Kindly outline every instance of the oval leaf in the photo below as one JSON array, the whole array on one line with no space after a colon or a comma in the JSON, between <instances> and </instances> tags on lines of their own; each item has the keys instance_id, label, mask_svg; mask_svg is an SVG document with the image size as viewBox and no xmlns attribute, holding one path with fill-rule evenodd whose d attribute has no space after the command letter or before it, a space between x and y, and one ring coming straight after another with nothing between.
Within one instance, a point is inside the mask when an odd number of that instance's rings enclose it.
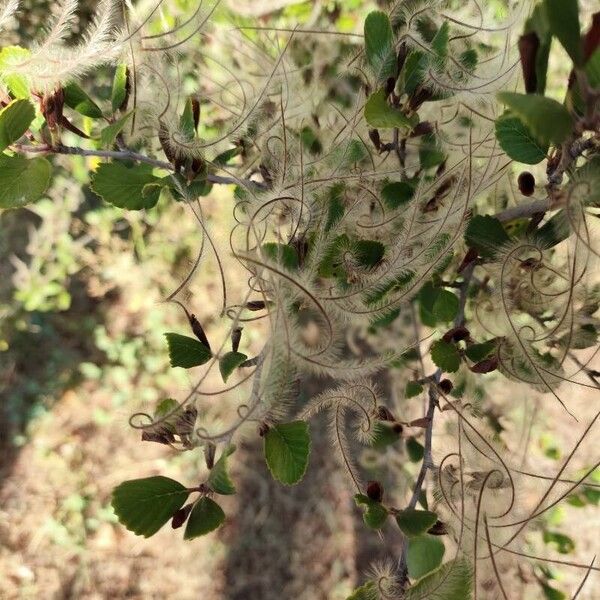
<instances>
[{"instance_id":1,"label":"oval leaf","mask_svg":"<svg viewBox=\"0 0 600 600\"><path fill-rule=\"evenodd\" d=\"M392 28L389 17L383 11L373 11L367 17L364 24L365 52L368 64L376 77L378 82L382 82L395 74L396 59L394 51L394 44Z\"/></svg>"},{"instance_id":2,"label":"oval leaf","mask_svg":"<svg viewBox=\"0 0 600 600\"><path fill-rule=\"evenodd\" d=\"M501 147L508 156L514 160L526 164L537 164L545 158L548 151L548 145L539 143L524 123L519 118L512 116L509 112L496 119L495 126L496 137Z\"/></svg>"},{"instance_id":3,"label":"oval leaf","mask_svg":"<svg viewBox=\"0 0 600 600\"><path fill-rule=\"evenodd\" d=\"M189 494L186 488L175 480L161 476L126 481L117 486L113 492L112 501L113 508L120 522L128 529L138 535L149 537L155 534L183 505Z\"/></svg>"},{"instance_id":4,"label":"oval leaf","mask_svg":"<svg viewBox=\"0 0 600 600\"><path fill-rule=\"evenodd\" d=\"M310 451L310 436L308 424L302 420L289 423L272 426L264 437L264 451L267 464L274 478L286 485L292 485L301 480L307 468Z\"/></svg>"},{"instance_id":5,"label":"oval leaf","mask_svg":"<svg viewBox=\"0 0 600 600\"><path fill-rule=\"evenodd\" d=\"M29 127L35 117L35 111L33 106L29 100L23 99L16 99L0 111L0 151L2 151L22 137Z\"/></svg>"},{"instance_id":6,"label":"oval leaf","mask_svg":"<svg viewBox=\"0 0 600 600\"><path fill-rule=\"evenodd\" d=\"M426 534L409 539L408 543L407 558L407 564L409 576L413 579L418 579L436 569L441 563L444 555L445 549L444 543L437 537Z\"/></svg>"},{"instance_id":7,"label":"oval leaf","mask_svg":"<svg viewBox=\"0 0 600 600\"><path fill-rule=\"evenodd\" d=\"M458 371L460 364L460 355L455 345L443 340L438 340L431 346L431 357L434 363L443 371L452 373Z\"/></svg>"},{"instance_id":8,"label":"oval leaf","mask_svg":"<svg viewBox=\"0 0 600 600\"><path fill-rule=\"evenodd\" d=\"M210 498L202 497L196 502L188 519L184 535L184 540L190 540L208 533L218 528L225 521L225 514L220 506Z\"/></svg>"},{"instance_id":9,"label":"oval leaf","mask_svg":"<svg viewBox=\"0 0 600 600\"><path fill-rule=\"evenodd\" d=\"M434 525L437 520L437 516L435 512L412 509L406 509L399 512L396 516L396 520L400 528L405 535L412 537L420 535L425 533Z\"/></svg>"},{"instance_id":10,"label":"oval leaf","mask_svg":"<svg viewBox=\"0 0 600 600\"><path fill-rule=\"evenodd\" d=\"M114 112L123 107L128 95L128 69L125 64L121 64L116 67L111 94L112 111Z\"/></svg>"},{"instance_id":11,"label":"oval leaf","mask_svg":"<svg viewBox=\"0 0 600 600\"><path fill-rule=\"evenodd\" d=\"M247 360L248 356L242 353L238 352L228 352L220 359L219 364L219 368L224 382L226 382L229 377L234 370Z\"/></svg>"},{"instance_id":12,"label":"oval leaf","mask_svg":"<svg viewBox=\"0 0 600 600\"><path fill-rule=\"evenodd\" d=\"M447 562L438 569L424 577L406 591L404 596L404 600L464 600L472 597L472 571L470 565L465 559L460 558Z\"/></svg>"},{"instance_id":13,"label":"oval leaf","mask_svg":"<svg viewBox=\"0 0 600 600\"><path fill-rule=\"evenodd\" d=\"M377 128L398 128L411 129L413 125L411 120L399 110L389 105L386 98L385 90L382 89L371 95L365 106L364 113L367 123L371 126Z\"/></svg>"},{"instance_id":14,"label":"oval leaf","mask_svg":"<svg viewBox=\"0 0 600 600\"><path fill-rule=\"evenodd\" d=\"M204 364L212 357L212 353L204 344L193 338L175 333L165 333L169 348L170 363L172 367L190 368Z\"/></svg>"},{"instance_id":15,"label":"oval leaf","mask_svg":"<svg viewBox=\"0 0 600 600\"><path fill-rule=\"evenodd\" d=\"M102 163L93 175L91 186L94 192L107 202L121 208L136 210L153 207L157 203L162 186L158 185L147 187L151 184L158 184L163 180L153 175L151 165L139 164L129 168L120 163L114 163Z\"/></svg>"},{"instance_id":16,"label":"oval leaf","mask_svg":"<svg viewBox=\"0 0 600 600\"><path fill-rule=\"evenodd\" d=\"M98 119L103 117L102 111L97 105L81 87L74 83L71 83L64 87L65 100L65 104L79 113L94 119Z\"/></svg>"},{"instance_id":17,"label":"oval leaf","mask_svg":"<svg viewBox=\"0 0 600 600\"><path fill-rule=\"evenodd\" d=\"M0 208L17 208L40 198L48 187L51 175L51 164L44 158L27 159L19 155L15 156L0 155Z\"/></svg>"},{"instance_id":18,"label":"oval leaf","mask_svg":"<svg viewBox=\"0 0 600 600\"><path fill-rule=\"evenodd\" d=\"M224 450L219 459L211 470L208 479L208 484L213 491L219 494L226 495L231 495L236 493L235 487L229 476L227 469L227 459L235 450L235 445L230 445Z\"/></svg>"},{"instance_id":19,"label":"oval leaf","mask_svg":"<svg viewBox=\"0 0 600 600\"><path fill-rule=\"evenodd\" d=\"M552 144L559 145L566 140L573 128L574 124L573 118L564 106L555 100L536 94L523 94L508 92L503 92L498 95L499 100L510 108L513 112L530 130L540 144Z\"/></svg>"}]
</instances>

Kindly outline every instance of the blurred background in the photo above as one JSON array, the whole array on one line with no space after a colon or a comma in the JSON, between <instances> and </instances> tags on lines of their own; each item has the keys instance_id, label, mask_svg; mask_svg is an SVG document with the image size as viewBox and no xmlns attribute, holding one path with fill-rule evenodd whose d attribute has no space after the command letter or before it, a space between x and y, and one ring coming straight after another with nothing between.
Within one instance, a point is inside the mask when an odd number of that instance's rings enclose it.
<instances>
[{"instance_id":1,"label":"blurred background","mask_svg":"<svg viewBox=\"0 0 600 600\"><path fill-rule=\"evenodd\" d=\"M81 157L60 157L53 161L58 168L46 198L27 208L0 213L0 599L78 598L271 599L344 599L362 579L372 560L399 548L392 533L384 547L375 533L366 530L352 500L352 492L316 424L315 443L306 480L292 490L273 484L261 457L259 439L247 439L231 463L239 493L224 502L228 520L221 530L187 544L168 527L149 540L136 537L118 524L110 506L111 489L125 479L160 474L184 481L196 480L204 462L201 452L177 454L157 444L141 444L139 432L128 427L129 415L167 396L180 397L193 381L186 371L169 368L163 332L184 330L183 314L177 306L162 301L186 276L198 253L199 228L181 203L163 201L149 212L124 211L103 203L88 189L88 174L95 161ZM378 4L361 0L295 2L288 0L240 0L229 3L239 22L287 27L320 24L342 32L361 32L364 16ZM598 524L598 494L592 488L582 505L567 503L550 512L545 528L556 536L532 541L532 548L548 547L575 560L589 560ZM536 399L529 441L529 463L554 471L580 430L561 427L561 409ZM247 281L228 257L232 188L219 186L203 202L204 213L224 261L232 297L243 295ZM214 261L207 260L190 287L188 307L207 328L219 335L220 288ZM39 31L50 5L40 0L25 0L13 39L32 39ZM508 436L522 436L523 413L502 411L507 381L495 403L497 428ZM516 598L562 598L540 588L534 575L524 574ZM557 588L567 589L580 575L546 566ZM184 0L166 0L164 19L170 5L182 11L195 3ZM109 96L109 77L93 84L100 98ZM507 8L502 0L483 2L501 18ZM85 24L95 4L92 0L81 2L81 20ZM560 58L552 64L558 80L564 81ZM256 353L262 346L257 334L247 341ZM214 411L239 396L226 400L214 398ZM584 408L593 394L577 392ZM593 582L584 598L596 598Z\"/></svg>"}]
</instances>

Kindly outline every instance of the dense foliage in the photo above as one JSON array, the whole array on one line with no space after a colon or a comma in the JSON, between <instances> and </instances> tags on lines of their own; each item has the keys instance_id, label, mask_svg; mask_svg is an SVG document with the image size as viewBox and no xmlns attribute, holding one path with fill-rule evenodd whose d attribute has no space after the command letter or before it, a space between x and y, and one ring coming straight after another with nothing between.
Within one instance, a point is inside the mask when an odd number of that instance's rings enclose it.
<instances>
[{"instance_id":1,"label":"dense foliage","mask_svg":"<svg viewBox=\"0 0 600 600\"><path fill-rule=\"evenodd\" d=\"M352 594L352 600L401 597L458 600L492 590L497 597L511 597L504 561L525 556L540 565L535 575L546 598L560 598L549 564L562 562L528 554L522 543L531 527L542 528L545 543L566 555L573 540L544 524L549 511L564 499L579 507L598 503L597 457L590 456L588 468L572 481L562 476L600 414L591 420L573 450L551 476L524 470L502 441L503 425L489 402L490 391L502 393L501 377L519 384L522 395L544 394L544 401L558 403L565 424L578 420L571 400L560 391L567 383L597 392L599 374L592 366L598 347L597 217L600 204L600 15L579 9L577 0L552 0L486 8L474 3L404 0L365 13L360 33L340 27L342 7L334 3L315 14L310 27L266 28L215 3L172 7L161 17L144 1L134 7L103 0L81 38L70 40L78 2L63 0L44 36L31 46L4 45L0 53L0 207L15 209L42 198L53 176L54 162L65 156L90 157L90 189L107 204L128 211L153 211L162 202L184 202L198 225L200 251L191 271L166 299L182 307L189 329L164 334L172 369L200 369L186 397L161 399L151 412L136 412L129 422L146 441L205 454L207 477L188 485L160 475L125 481L114 489L113 507L122 524L138 535L151 536L169 521L189 540L217 529L227 519L218 497L237 493L228 469L240 435L258 435L263 439L265 462L274 479L286 486L300 483L310 463L310 421L327 412L330 435L368 529L398 527L403 537L402 551ZM230 297L225 270L203 213L203 200L219 185L234 185L230 248L249 281L243 297ZM228 336L216 340L190 310L186 287L208 260L216 263L221 295L219 320L227 324ZM201 407L206 397L241 391L246 394L228 420L207 418ZM569 72L550 95L548 64L553 51L569 57ZM327 377L336 382L309 399L301 392L306 377ZM18 16L19 0L8 0L0 12L0 26ZM521 488L533 479L543 489L533 503L521 499ZM218 369L224 385L217 393L204 385L209 374ZM582 587L594 565L562 561L582 572ZM251 356L249 337L264 336L261 352ZM432 438L443 427L445 446L436 453ZM370 469L361 458L365 448L372 452Z\"/></svg>"}]
</instances>

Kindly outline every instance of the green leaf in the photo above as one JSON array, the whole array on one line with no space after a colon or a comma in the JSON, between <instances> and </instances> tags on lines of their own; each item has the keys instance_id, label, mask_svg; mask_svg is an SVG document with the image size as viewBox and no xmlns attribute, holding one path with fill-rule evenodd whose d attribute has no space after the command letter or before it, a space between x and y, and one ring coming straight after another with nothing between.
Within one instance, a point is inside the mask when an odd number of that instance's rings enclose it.
<instances>
[{"instance_id":1,"label":"green leaf","mask_svg":"<svg viewBox=\"0 0 600 600\"><path fill-rule=\"evenodd\" d=\"M460 355L455 345L443 340L438 340L431 346L431 357L434 363L442 370L450 373L458 371L460 364Z\"/></svg>"},{"instance_id":2,"label":"green leaf","mask_svg":"<svg viewBox=\"0 0 600 600\"><path fill-rule=\"evenodd\" d=\"M110 148L114 143L118 135L124 128L134 111L130 111L114 122L103 128L100 134L100 142L102 147Z\"/></svg>"},{"instance_id":3,"label":"green leaf","mask_svg":"<svg viewBox=\"0 0 600 600\"><path fill-rule=\"evenodd\" d=\"M388 515L388 511L381 503L374 500L363 494L356 494L354 497L356 504L365 506L366 508L363 514L363 520L368 527L372 529L381 529L387 520Z\"/></svg>"},{"instance_id":4,"label":"green leaf","mask_svg":"<svg viewBox=\"0 0 600 600\"><path fill-rule=\"evenodd\" d=\"M600 47L595 50L595 51L586 63L585 68L585 72L588 78L589 85L596 89L600 88Z\"/></svg>"},{"instance_id":5,"label":"green leaf","mask_svg":"<svg viewBox=\"0 0 600 600\"><path fill-rule=\"evenodd\" d=\"M207 497L201 497L195 504L188 519L184 535L184 540L190 540L208 533L218 528L225 521L225 514L219 504Z\"/></svg>"},{"instance_id":6,"label":"green leaf","mask_svg":"<svg viewBox=\"0 0 600 600\"><path fill-rule=\"evenodd\" d=\"M458 313L459 307L459 300L456 295L444 289L440 289L433 304L432 310L433 314L437 321L446 322L454 320L454 319Z\"/></svg>"},{"instance_id":7,"label":"green leaf","mask_svg":"<svg viewBox=\"0 0 600 600\"><path fill-rule=\"evenodd\" d=\"M424 448L422 444L417 441L414 437L411 437L406 440L406 447L409 458L412 462L419 462L423 459L424 453Z\"/></svg>"},{"instance_id":8,"label":"green leaf","mask_svg":"<svg viewBox=\"0 0 600 600\"><path fill-rule=\"evenodd\" d=\"M571 229L568 216L565 210L561 210L553 216L541 227L536 231L534 235L538 242L549 248L553 247L565 240L570 236Z\"/></svg>"},{"instance_id":9,"label":"green leaf","mask_svg":"<svg viewBox=\"0 0 600 600\"><path fill-rule=\"evenodd\" d=\"M580 28L578 0L546 0L546 12L552 34L556 36L571 58L576 66L581 67L584 63Z\"/></svg>"},{"instance_id":10,"label":"green leaf","mask_svg":"<svg viewBox=\"0 0 600 600\"><path fill-rule=\"evenodd\" d=\"M95 119L103 118L102 110L97 105L81 87L75 83L71 83L64 87L64 100L66 105L83 115Z\"/></svg>"},{"instance_id":11,"label":"green leaf","mask_svg":"<svg viewBox=\"0 0 600 600\"><path fill-rule=\"evenodd\" d=\"M483 258L492 258L498 248L510 240L500 221L494 217L477 215L470 220L465 233L465 241L468 246L477 250Z\"/></svg>"},{"instance_id":12,"label":"green leaf","mask_svg":"<svg viewBox=\"0 0 600 600\"><path fill-rule=\"evenodd\" d=\"M116 68L112 86L111 97L112 110L115 112L122 106L126 99L128 91L127 89L128 69L126 64L119 64Z\"/></svg>"},{"instance_id":13,"label":"green leaf","mask_svg":"<svg viewBox=\"0 0 600 600\"><path fill-rule=\"evenodd\" d=\"M572 553L575 548L575 543L572 538L566 535L559 532L555 532L547 530L543 532L543 540L545 544L555 544L558 552L562 554L567 554Z\"/></svg>"},{"instance_id":14,"label":"green leaf","mask_svg":"<svg viewBox=\"0 0 600 600\"><path fill-rule=\"evenodd\" d=\"M18 99L13 101L0 111L0 151L2 151L22 137L29 127L35 117L35 111L31 101L24 99Z\"/></svg>"},{"instance_id":15,"label":"green leaf","mask_svg":"<svg viewBox=\"0 0 600 600\"><path fill-rule=\"evenodd\" d=\"M521 94L509 92L502 92L498 94L499 100L510 108L513 112L529 129L541 145L550 144L561 145L573 130L574 123L573 118L563 105L552 99L536 94Z\"/></svg>"},{"instance_id":16,"label":"green leaf","mask_svg":"<svg viewBox=\"0 0 600 600\"><path fill-rule=\"evenodd\" d=\"M472 571L469 563L463 557L447 562L438 569L422 578L405 592L404 600L466 600L472 598Z\"/></svg>"},{"instance_id":17,"label":"green leaf","mask_svg":"<svg viewBox=\"0 0 600 600\"><path fill-rule=\"evenodd\" d=\"M496 345L495 341L491 340L486 342L474 344L469 345L465 350L465 354L471 361L476 362L482 361L485 358L495 349Z\"/></svg>"},{"instance_id":18,"label":"green leaf","mask_svg":"<svg viewBox=\"0 0 600 600\"><path fill-rule=\"evenodd\" d=\"M537 164L546 158L548 150L548 144L540 144L533 135L526 125L518 118L507 112L498 118L495 123L495 127L496 137L501 147L508 156L512 159L519 162L532 165Z\"/></svg>"},{"instance_id":19,"label":"green leaf","mask_svg":"<svg viewBox=\"0 0 600 600\"><path fill-rule=\"evenodd\" d=\"M396 516L396 520L400 528L405 535L411 537L417 536L425 533L434 525L437 520L437 515L435 512L412 509L406 509L399 512Z\"/></svg>"},{"instance_id":20,"label":"green leaf","mask_svg":"<svg viewBox=\"0 0 600 600\"><path fill-rule=\"evenodd\" d=\"M291 485L300 481L304 475L307 468L310 451L310 436L308 424L303 421L296 421L285 424L280 424L272 426L264 437L264 452L267 464L271 473L275 479L286 485Z\"/></svg>"},{"instance_id":21,"label":"green leaf","mask_svg":"<svg viewBox=\"0 0 600 600\"><path fill-rule=\"evenodd\" d=\"M28 81L26 77L20 74L11 72L11 67L22 63L29 59L31 54L30 51L19 46L6 46L0 52L0 79L6 86L15 98L30 98L31 95Z\"/></svg>"},{"instance_id":22,"label":"green leaf","mask_svg":"<svg viewBox=\"0 0 600 600\"><path fill-rule=\"evenodd\" d=\"M14 156L0 155L0 208L17 208L38 199L43 195L49 184L51 175L51 165L46 159L42 158L27 159L20 155Z\"/></svg>"},{"instance_id":23,"label":"green leaf","mask_svg":"<svg viewBox=\"0 0 600 600\"><path fill-rule=\"evenodd\" d=\"M185 103L184 110L180 118L180 128L182 132L188 140L192 140L195 136L196 131L195 128L194 115L192 102L192 98L187 98Z\"/></svg>"},{"instance_id":24,"label":"green leaf","mask_svg":"<svg viewBox=\"0 0 600 600\"><path fill-rule=\"evenodd\" d=\"M403 71L404 90L409 96L413 95L417 88L424 82L425 76L425 71L427 64L427 58L423 52L417 50L414 50L409 53L404 66Z\"/></svg>"},{"instance_id":25,"label":"green leaf","mask_svg":"<svg viewBox=\"0 0 600 600\"><path fill-rule=\"evenodd\" d=\"M174 333L165 333L167 340L169 349L170 363L172 367L190 368L204 364L209 361L212 356L211 351L203 344L194 338Z\"/></svg>"},{"instance_id":26,"label":"green leaf","mask_svg":"<svg viewBox=\"0 0 600 600\"><path fill-rule=\"evenodd\" d=\"M229 476L227 469L227 459L236 449L235 445L230 445L226 448L225 448L219 459L214 465L210 472L207 483L214 492L224 495L231 495L236 493L235 487Z\"/></svg>"},{"instance_id":27,"label":"green leaf","mask_svg":"<svg viewBox=\"0 0 600 600\"><path fill-rule=\"evenodd\" d=\"M438 136L434 134L426 134L428 135L422 136L419 148L419 159L421 168L426 169L436 167L445 161L446 156L441 147Z\"/></svg>"},{"instance_id":28,"label":"green leaf","mask_svg":"<svg viewBox=\"0 0 600 600\"><path fill-rule=\"evenodd\" d=\"M393 210L408 203L412 198L416 189L413 184L408 182L392 182L387 184L382 188L381 193L384 203L388 208Z\"/></svg>"},{"instance_id":29,"label":"green leaf","mask_svg":"<svg viewBox=\"0 0 600 600\"><path fill-rule=\"evenodd\" d=\"M419 315L423 324L429 327L436 327L436 319L433 311L433 307L440 291L440 288L434 286L430 280L421 289L418 295L419 305Z\"/></svg>"},{"instance_id":30,"label":"green leaf","mask_svg":"<svg viewBox=\"0 0 600 600\"><path fill-rule=\"evenodd\" d=\"M262 252L268 259L281 264L289 270L296 270L299 266L299 259L296 250L292 246L270 242L262 245Z\"/></svg>"},{"instance_id":31,"label":"green leaf","mask_svg":"<svg viewBox=\"0 0 600 600\"><path fill-rule=\"evenodd\" d=\"M112 506L120 522L128 529L138 535L149 537L155 534L183 505L189 494L188 490L180 483L172 479L160 476L126 481L122 483L114 489L112 497Z\"/></svg>"},{"instance_id":32,"label":"green leaf","mask_svg":"<svg viewBox=\"0 0 600 600\"><path fill-rule=\"evenodd\" d=\"M413 381L409 381L406 386L405 393L405 398L409 399L417 396L423 392L423 386L418 383Z\"/></svg>"},{"instance_id":33,"label":"green leaf","mask_svg":"<svg viewBox=\"0 0 600 600\"><path fill-rule=\"evenodd\" d=\"M377 128L393 128L412 129L414 122L410 119L400 110L389 105L386 98L385 90L382 89L371 95L366 103L364 111L365 119L370 126Z\"/></svg>"},{"instance_id":34,"label":"green leaf","mask_svg":"<svg viewBox=\"0 0 600 600\"><path fill-rule=\"evenodd\" d=\"M399 431L395 431L392 424L379 421L374 423L373 436L370 445L376 449L384 449L388 446L396 442L400 439L400 435Z\"/></svg>"},{"instance_id":35,"label":"green leaf","mask_svg":"<svg viewBox=\"0 0 600 600\"><path fill-rule=\"evenodd\" d=\"M444 59L447 55L448 51L449 35L449 22L445 20L438 30L431 43L432 48L436 54L439 59Z\"/></svg>"},{"instance_id":36,"label":"green leaf","mask_svg":"<svg viewBox=\"0 0 600 600\"><path fill-rule=\"evenodd\" d=\"M360 240L355 243L353 253L360 265L366 268L374 268L380 263L383 258L385 251L385 247L381 242L369 240Z\"/></svg>"},{"instance_id":37,"label":"green leaf","mask_svg":"<svg viewBox=\"0 0 600 600\"><path fill-rule=\"evenodd\" d=\"M566 600L566 595L562 592L552 587L547 584L542 582L541 585L544 596L547 600Z\"/></svg>"},{"instance_id":38,"label":"green leaf","mask_svg":"<svg viewBox=\"0 0 600 600\"><path fill-rule=\"evenodd\" d=\"M384 13L380 11L373 11L367 16L364 26L365 50L367 61L376 77L378 82L382 82L395 75L396 59L394 49L394 42L391 24L388 16Z\"/></svg>"},{"instance_id":39,"label":"green leaf","mask_svg":"<svg viewBox=\"0 0 600 600\"><path fill-rule=\"evenodd\" d=\"M152 208L158 202L161 186L152 186L148 188L148 184L158 184L163 180L153 175L151 165L139 164L129 167L119 162L101 163L93 175L91 185L93 191L107 202L120 208L135 210Z\"/></svg>"},{"instance_id":40,"label":"green leaf","mask_svg":"<svg viewBox=\"0 0 600 600\"><path fill-rule=\"evenodd\" d=\"M235 147L227 150L221 153L214 158L212 162L216 165L223 166L227 165L234 157L240 154L242 150L240 146Z\"/></svg>"},{"instance_id":41,"label":"green leaf","mask_svg":"<svg viewBox=\"0 0 600 600\"><path fill-rule=\"evenodd\" d=\"M440 566L445 552L445 547L442 541L436 536L426 534L411 538L408 540L407 560L407 564L409 576L413 579L418 579L436 569Z\"/></svg>"},{"instance_id":42,"label":"green leaf","mask_svg":"<svg viewBox=\"0 0 600 600\"><path fill-rule=\"evenodd\" d=\"M367 581L363 586L357 587L349 597L345 600L379 600L379 595L375 581Z\"/></svg>"},{"instance_id":43,"label":"green leaf","mask_svg":"<svg viewBox=\"0 0 600 600\"><path fill-rule=\"evenodd\" d=\"M248 357L244 354L239 352L228 352L220 359L219 364L219 368L224 382L226 382L229 377L234 370L241 364L246 361Z\"/></svg>"}]
</instances>

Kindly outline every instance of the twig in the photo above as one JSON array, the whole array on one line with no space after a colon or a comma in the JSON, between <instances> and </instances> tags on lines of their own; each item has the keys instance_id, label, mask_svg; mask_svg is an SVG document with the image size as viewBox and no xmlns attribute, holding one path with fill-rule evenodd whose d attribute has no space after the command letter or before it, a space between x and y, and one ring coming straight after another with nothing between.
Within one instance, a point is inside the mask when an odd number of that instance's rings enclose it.
<instances>
[{"instance_id":1,"label":"twig","mask_svg":"<svg viewBox=\"0 0 600 600\"><path fill-rule=\"evenodd\" d=\"M15 150L25 153L36 153L50 154L73 155L121 160L128 160L148 164L155 167L170 171L174 171L174 166L170 163L149 157L143 154L132 151L127 149L123 150L101 150L85 149L76 147L60 145L54 146L43 145L39 146L23 145L14 145ZM241 185L247 187L263 188L264 186L259 182L246 179L241 179L210 174L209 173L208 178L209 183L228 185L228 184Z\"/></svg>"}]
</instances>

